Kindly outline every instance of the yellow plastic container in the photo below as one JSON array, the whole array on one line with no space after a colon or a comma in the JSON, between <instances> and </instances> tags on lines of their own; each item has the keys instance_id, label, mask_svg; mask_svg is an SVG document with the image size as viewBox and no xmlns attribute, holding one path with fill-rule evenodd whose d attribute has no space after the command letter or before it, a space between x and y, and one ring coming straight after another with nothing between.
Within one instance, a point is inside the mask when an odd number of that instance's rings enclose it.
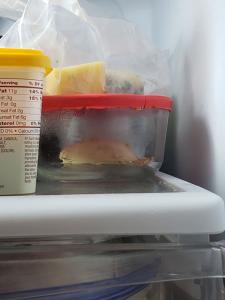
<instances>
[{"instance_id":1,"label":"yellow plastic container","mask_svg":"<svg viewBox=\"0 0 225 300\"><path fill-rule=\"evenodd\" d=\"M44 76L51 71L51 66L49 58L40 50L26 49L0 48L0 195L27 194L34 193L36 188L37 165L40 130L41 114L41 107Z\"/></svg>"}]
</instances>

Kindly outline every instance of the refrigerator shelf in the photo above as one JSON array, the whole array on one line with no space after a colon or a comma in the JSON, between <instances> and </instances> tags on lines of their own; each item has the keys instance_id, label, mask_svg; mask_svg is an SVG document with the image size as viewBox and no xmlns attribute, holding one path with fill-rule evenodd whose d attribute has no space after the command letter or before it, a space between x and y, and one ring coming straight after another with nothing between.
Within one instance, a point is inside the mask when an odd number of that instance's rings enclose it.
<instances>
[{"instance_id":1,"label":"refrigerator shelf","mask_svg":"<svg viewBox=\"0 0 225 300\"><path fill-rule=\"evenodd\" d=\"M167 187L167 191L162 192L144 193L130 193L53 195L7 196L0 197L0 238L11 237L33 237L54 236L77 235L140 235L163 234L216 234L225 231L225 213L223 200L218 196L199 187L162 173L158 173L155 179L158 185L163 185Z\"/></svg>"}]
</instances>

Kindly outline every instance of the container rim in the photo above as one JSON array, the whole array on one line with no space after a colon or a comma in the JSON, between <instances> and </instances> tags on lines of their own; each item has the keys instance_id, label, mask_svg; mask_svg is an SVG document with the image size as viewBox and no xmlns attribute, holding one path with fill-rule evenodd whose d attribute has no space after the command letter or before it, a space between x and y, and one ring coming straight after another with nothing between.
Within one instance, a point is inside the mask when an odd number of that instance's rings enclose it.
<instances>
[{"instance_id":1,"label":"container rim","mask_svg":"<svg viewBox=\"0 0 225 300\"><path fill-rule=\"evenodd\" d=\"M43 112L49 112L59 110L96 109L107 109L122 108L145 109L161 109L171 111L173 102L171 98L166 96L156 95L145 95L123 94L81 94L77 95L63 95L47 96L43 96L42 109Z\"/></svg>"},{"instance_id":2,"label":"container rim","mask_svg":"<svg viewBox=\"0 0 225 300\"><path fill-rule=\"evenodd\" d=\"M52 69L51 64L50 58L44 54L43 50L24 48L1 48L0 46L0 66L9 67L39 67L45 69L45 71L46 75L50 73Z\"/></svg>"}]
</instances>

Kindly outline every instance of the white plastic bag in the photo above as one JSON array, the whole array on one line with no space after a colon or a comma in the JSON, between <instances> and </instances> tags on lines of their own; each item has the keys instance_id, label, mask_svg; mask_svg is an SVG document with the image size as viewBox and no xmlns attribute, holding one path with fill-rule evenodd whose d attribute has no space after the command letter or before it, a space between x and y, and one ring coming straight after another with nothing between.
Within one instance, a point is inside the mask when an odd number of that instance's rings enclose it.
<instances>
[{"instance_id":1,"label":"white plastic bag","mask_svg":"<svg viewBox=\"0 0 225 300\"><path fill-rule=\"evenodd\" d=\"M122 19L116 19L92 18L92 21L97 28L103 41L103 47L104 59L109 70L124 71L136 74L144 81L144 94L153 94L170 95L170 89L169 72L167 60L167 55L166 51L163 52L153 46L143 34L139 31L135 25Z\"/></svg>"},{"instance_id":2,"label":"white plastic bag","mask_svg":"<svg viewBox=\"0 0 225 300\"><path fill-rule=\"evenodd\" d=\"M98 46L97 35L92 25L86 20L85 15L77 1L63 1L64 4L56 5L56 1L30 0L27 5L23 15L14 25L3 38L0 43L1 47L35 48L44 50L46 54L51 57L54 67L71 65L89 62L100 59L100 50ZM68 6L69 2L74 2L74 5Z\"/></svg>"},{"instance_id":3,"label":"white plastic bag","mask_svg":"<svg viewBox=\"0 0 225 300\"><path fill-rule=\"evenodd\" d=\"M104 61L106 65L107 75L107 92L117 92L154 94L169 95L169 81L167 61L165 54L154 47L151 42L143 35L138 30L133 24L122 19L115 19L95 18L88 16L77 0L30 0L28 3L22 16L12 27L0 42L0 47L13 47L36 48L44 50L51 58L54 67L63 67L98 61Z\"/></svg>"},{"instance_id":4,"label":"white plastic bag","mask_svg":"<svg viewBox=\"0 0 225 300\"><path fill-rule=\"evenodd\" d=\"M21 17L22 14L25 8L26 4L28 0L0 0L0 17L12 19L10 20L16 20Z\"/></svg>"}]
</instances>

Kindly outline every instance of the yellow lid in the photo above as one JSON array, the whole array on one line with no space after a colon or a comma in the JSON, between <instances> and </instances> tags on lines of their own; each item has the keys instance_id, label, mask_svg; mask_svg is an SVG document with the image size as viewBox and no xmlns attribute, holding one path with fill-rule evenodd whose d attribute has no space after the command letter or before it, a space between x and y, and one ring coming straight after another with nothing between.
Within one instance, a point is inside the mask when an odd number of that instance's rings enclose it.
<instances>
[{"instance_id":1,"label":"yellow lid","mask_svg":"<svg viewBox=\"0 0 225 300\"><path fill-rule=\"evenodd\" d=\"M50 60L48 56L44 55L43 51L39 50L32 49L12 48L0 48L0 66L11 66L32 67L38 67L43 68L46 70L46 74L48 74L52 69Z\"/></svg>"}]
</instances>

